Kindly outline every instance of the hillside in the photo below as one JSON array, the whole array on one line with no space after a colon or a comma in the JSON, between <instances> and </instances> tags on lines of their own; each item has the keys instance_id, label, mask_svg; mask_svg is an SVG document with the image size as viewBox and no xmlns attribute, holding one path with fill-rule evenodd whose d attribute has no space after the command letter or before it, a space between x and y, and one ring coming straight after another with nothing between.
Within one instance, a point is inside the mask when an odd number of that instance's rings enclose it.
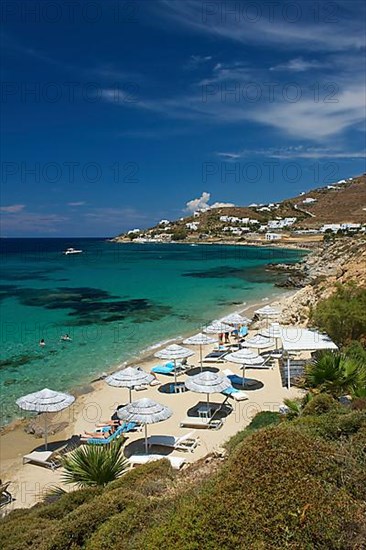
<instances>
[{"instance_id":1,"label":"hillside","mask_svg":"<svg viewBox=\"0 0 366 550\"><path fill-rule=\"evenodd\" d=\"M158 242L177 241L225 242L229 241L245 243L251 243L272 240L265 233L277 232L276 240L284 239L290 241L312 240L317 242L321 239L325 224L355 224L366 225L366 174L360 176L315 189L298 196L286 199L278 203L208 209L196 212L192 215L175 221L163 220L151 229L131 231L120 235L113 239L116 243L134 240L140 242L145 240ZM335 233L341 227L334 227Z\"/></svg>"},{"instance_id":2,"label":"hillside","mask_svg":"<svg viewBox=\"0 0 366 550\"><path fill-rule=\"evenodd\" d=\"M366 488L365 446L366 440L366 412L339 405L332 397L322 395L307 404L298 420L286 420L277 413L265 412L256 416L248 428L234 436L220 452L206 458L177 474L171 470L168 462L164 460L141 467L102 488L88 488L66 494L51 504L40 504L31 509L12 512L0 524L0 534L3 550L60 550L73 549L98 550L105 547L111 550L198 549L259 549L274 550L287 548L295 550L318 549L361 550L364 546L366 530L365 510Z\"/></svg>"}]
</instances>

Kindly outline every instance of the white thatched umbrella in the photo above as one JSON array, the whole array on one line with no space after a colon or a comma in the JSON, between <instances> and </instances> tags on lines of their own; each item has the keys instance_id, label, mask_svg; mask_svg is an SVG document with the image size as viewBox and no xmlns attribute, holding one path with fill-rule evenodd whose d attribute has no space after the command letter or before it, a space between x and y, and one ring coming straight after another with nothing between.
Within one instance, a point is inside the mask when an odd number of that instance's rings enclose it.
<instances>
[{"instance_id":1,"label":"white thatched umbrella","mask_svg":"<svg viewBox=\"0 0 366 550\"><path fill-rule=\"evenodd\" d=\"M216 372L204 371L196 375L188 377L185 382L185 386L190 390L194 392L201 393L206 393L207 397L207 411L209 411L209 397L211 393L220 393L225 390L231 387L231 383L229 379L221 374Z\"/></svg>"},{"instance_id":2,"label":"white thatched umbrella","mask_svg":"<svg viewBox=\"0 0 366 550\"><path fill-rule=\"evenodd\" d=\"M215 339L205 334L201 333L197 334L184 340L183 343L187 345L199 345L200 347L200 362L201 370L202 372L203 365L202 350L202 346L205 345L216 343Z\"/></svg>"},{"instance_id":3,"label":"white thatched umbrella","mask_svg":"<svg viewBox=\"0 0 366 550\"><path fill-rule=\"evenodd\" d=\"M129 402L131 403L132 394L132 390L137 386L148 384L154 380L154 376L137 367L128 367L124 369L114 373L106 378L105 381L110 385L116 387L125 387L129 389Z\"/></svg>"},{"instance_id":4,"label":"white thatched umbrella","mask_svg":"<svg viewBox=\"0 0 366 550\"><path fill-rule=\"evenodd\" d=\"M248 366L256 366L254 365L260 366L264 364L264 359L257 354L247 349L241 349L237 351L229 354L224 357L225 361L231 362L242 365L243 373L242 382L242 386L245 387L245 367Z\"/></svg>"},{"instance_id":5,"label":"white thatched umbrella","mask_svg":"<svg viewBox=\"0 0 366 550\"><path fill-rule=\"evenodd\" d=\"M29 394L18 399L15 403L23 410L41 413L47 413L58 412L68 407L76 400L74 396L64 393L58 392L45 388L44 390ZM45 450L48 444L47 439L47 420L48 422L47 414L44 414L45 428Z\"/></svg>"},{"instance_id":6,"label":"white thatched umbrella","mask_svg":"<svg viewBox=\"0 0 366 550\"><path fill-rule=\"evenodd\" d=\"M221 322L232 325L246 325L252 321L248 318L243 316L237 313L233 313L221 319Z\"/></svg>"},{"instance_id":7,"label":"white thatched umbrella","mask_svg":"<svg viewBox=\"0 0 366 550\"><path fill-rule=\"evenodd\" d=\"M220 320L214 320L211 324L204 328L204 332L208 334L217 334L218 336L218 344L220 347L220 334L230 333L230 332L234 331L234 327L233 326L223 322Z\"/></svg>"},{"instance_id":8,"label":"white thatched umbrella","mask_svg":"<svg viewBox=\"0 0 366 550\"><path fill-rule=\"evenodd\" d=\"M243 347L257 349L258 351L261 349L265 349L271 347L275 345L275 341L269 338L260 335L256 335L242 343Z\"/></svg>"},{"instance_id":9,"label":"white thatched umbrella","mask_svg":"<svg viewBox=\"0 0 366 550\"><path fill-rule=\"evenodd\" d=\"M278 309L268 305L265 306L255 311L255 314L265 317L275 317L279 315L280 315L281 311Z\"/></svg>"},{"instance_id":10,"label":"white thatched umbrella","mask_svg":"<svg viewBox=\"0 0 366 550\"><path fill-rule=\"evenodd\" d=\"M118 410L117 414L120 419L129 422L136 422L144 425L145 429L145 451L148 452L147 425L157 423L165 420L171 417L173 413L168 407L147 398L144 398L133 402Z\"/></svg>"},{"instance_id":11,"label":"white thatched umbrella","mask_svg":"<svg viewBox=\"0 0 366 550\"><path fill-rule=\"evenodd\" d=\"M176 364L176 360L190 357L190 356L194 355L194 352L182 346L176 344L172 344L161 350L155 353L155 357L166 360L174 361L174 385L175 387L177 382L176 375L177 377Z\"/></svg>"},{"instance_id":12,"label":"white thatched umbrella","mask_svg":"<svg viewBox=\"0 0 366 550\"><path fill-rule=\"evenodd\" d=\"M282 342L282 330L283 330L279 323L273 323L267 328L265 328L259 331L259 334L265 337L270 338L274 338L276 342L276 348L278 349L279 346L278 341Z\"/></svg>"}]
</instances>

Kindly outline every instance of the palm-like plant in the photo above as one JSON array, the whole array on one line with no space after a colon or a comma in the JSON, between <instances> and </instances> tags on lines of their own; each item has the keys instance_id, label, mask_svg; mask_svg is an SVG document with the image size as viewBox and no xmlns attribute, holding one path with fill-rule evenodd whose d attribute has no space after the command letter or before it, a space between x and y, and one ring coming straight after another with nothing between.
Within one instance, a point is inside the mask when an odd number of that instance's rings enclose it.
<instances>
[{"instance_id":1,"label":"palm-like plant","mask_svg":"<svg viewBox=\"0 0 366 550\"><path fill-rule=\"evenodd\" d=\"M302 412L304 408L313 398L313 394L308 392L303 398L293 399L286 398L283 402L288 408L286 415L287 420L292 420L301 416Z\"/></svg>"},{"instance_id":2,"label":"palm-like plant","mask_svg":"<svg viewBox=\"0 0 366 550\"><path fill-rule=\"evenodd\" d=\"M332 395L337 397L345 393L355 394L359 389L362 384L362 374L364 369L355 359L342 353L324 352L319 354L315 361L307 366L305 374L305 387L312 388L316 388L320 391L328 392Z\"/></svg>"},{"instance_id":3,"label":"palm-like plant","mask_svg":"<svg viewBox=\"0 0 366 550\"><path fill-rule=\"evenodd\" d=\"M104 486L120 477L126 470L128 463L121 451L122 441L117 441L110 444L104 445L89 445L79 447L69 454L62 457L62 465L64 469L62 476L62 481L67 484L75 484L80 487Z\"/></svg>"}]
</instances>

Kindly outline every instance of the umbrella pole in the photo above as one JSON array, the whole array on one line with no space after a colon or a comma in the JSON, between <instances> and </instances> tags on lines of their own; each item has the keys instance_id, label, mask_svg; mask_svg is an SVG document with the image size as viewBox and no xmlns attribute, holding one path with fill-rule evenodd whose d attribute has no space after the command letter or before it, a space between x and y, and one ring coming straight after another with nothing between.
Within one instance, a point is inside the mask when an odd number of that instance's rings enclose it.
<instances>
[{"instance_id":1,"label":"umbrella pole","mask_svg":"<svg viewBox=\"0 0 366 550\"><path fill-rule=\"evenodd\" d=\"M246 371L245 364L243 364L243 374L242 387L245 388L245 373Z\"/></svg>"},{"instance_id":2,"label":"umbrella pole","mask_svg":"<svg viewBox=\"0 0 366 550\"><path fill-rule=\"evenodd\" d=\"M207 394L207 415L210 416L209 400L209 394Z\"/></svg>"},{"instance_id":3,"label":"umbrella pole","mask_svg":"<svg viewBox=\"0 0 366 550\"><path fill-rule=\"evenodd\" d=\"M201 373L203 369L202 353L202 344L200 344L200 359Z\"/></svg>"},{"instance_id":4,"label":"umbrella pole","mask_svg":"<svg viewBox=\"0 0 366 550\"><path fill-rule=\"evenodd\" d=\"M147 455L148 453L148 446L147 429L147 425L145 422L145 451Z\"/></svg>"},{"instance_id":5,"label":"umbrella pole","mask_svg":"<svg viewBox=\"0 0 366 550\"><path fill-rule=\"evenodd\" d=\"M176 359L174 359L174 392L176 392L177 380L176 363Z\"/></svg>"},{"instance_id":6,"label":"umbrella pole","mask_svg":"<svg viewBox=\"0 0 366 550\"><path fill-rule=\"evenodd\" d=\"M129 388L129 403L133 402L132 401L132 390L133 389Z\"/></svg>"},{"instance_id":7,"label":"umbrella pole","mask_svg":"<svg viewBox=\"0 0 366 550\"><path fill-rule=\"evenodd\" d=\"M44 424L45 441L45 450L47 450L48 446L47 427L48 429L47 422L47 413L44 413L44 418L45 426Z\"/></svg>"}]
</instances>

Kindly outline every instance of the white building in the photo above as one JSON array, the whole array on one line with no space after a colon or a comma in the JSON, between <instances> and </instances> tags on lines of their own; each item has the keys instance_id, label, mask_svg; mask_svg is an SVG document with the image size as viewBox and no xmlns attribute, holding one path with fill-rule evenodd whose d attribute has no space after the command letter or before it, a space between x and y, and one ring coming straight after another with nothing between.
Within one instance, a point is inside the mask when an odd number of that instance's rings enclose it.
<instances>
[{"instance_id":1,"label":"white building","mask_svg":"<svg viewBox=\"0 0 366 550\"><path fill-rule=\"evenodd\" d=\"M279 240L282 238L282 235L277 233L273 233L267 232L265 235L265 239L268 241L272 241Z\"/></svg>"},{"instance_id":2,"label":"white building","mask_svg":"<svg viewBox=\"0 0 366 550\"><path fill-rule=\"evenodd\" d=\"M317 202L317 199L311 198L313 197L309 197L307 198L302 201L304 205L305 204L311 204Z\"/></svg>"},{"instance_id":3,"label":"white building","mask_svg":"<svg viewBox=\"0 0 366 550\"><path fill-rule=\"evenodd\" d=\"M161 220L159 223L159 225L163 225L165 226L170 224L170 221L165 219Z\"/></svg>"},{"instance_id":4,"label":"white building","mask_svg":"<svg viewBox=\"0 0 366 550\"><path fill-rule=\"evenodd\" d=\"M134 230L129 230L127 234L129 235L132 234L136 234L140 233L141 230L139 229L132 229Z\"/></svg>"},{"instance_id":5,"label":"white building","mask_svg":"<svg viewBox=\"0 0 366 550\"><path fill-rule=\"evenodd\" d=\"M341 224L324 224L320 229L321 232L331 231L336 232L341 229Z\"/></svg>"},{"instance_id":6,"label":"white building","mask_svg":"<svg viewBox=\"0 0 366 550\"><path fill-rule=\"evenodd\" d=\"M359 223L344 223L340 225L342 230L352 231L356 231L360 229L361 228L361 224Z\"/></svg>"},{"instance_id":7,"label":"white building","mask_svg":"<svg viewBox=\"0 0 366 550\"><path fill-rule=\"evenodd\" d=\"M198 225L199 227L200 222L188 222L190 223L186 223L185 225L189 230L196 231L198 230Z\"/></svg>"}]
</instances>

